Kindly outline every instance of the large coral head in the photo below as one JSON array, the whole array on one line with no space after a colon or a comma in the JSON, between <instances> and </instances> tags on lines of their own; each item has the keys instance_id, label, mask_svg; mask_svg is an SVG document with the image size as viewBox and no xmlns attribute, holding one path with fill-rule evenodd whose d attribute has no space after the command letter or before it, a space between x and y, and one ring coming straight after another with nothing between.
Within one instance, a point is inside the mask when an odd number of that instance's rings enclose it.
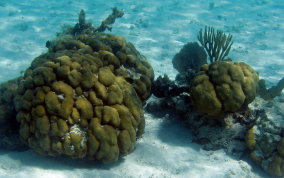
<instances>
[{"instance_id":1,"label":"large coral head","mask_svg":"<svg viewBox=\"0 0 284 178\"><path fill-rule=\"evenodd\" d=\"M206 116L214 118L217 117L221 117L227 112L234 112L246 106L253 101L256 95L257 88L258 84L258 74L247 64L240 62L231 63L233 62L218 61L220 62L215 62L209 65L204 65L198 75L193 79L193 83L190 92L193 106L202 114Z\"/></svg>"}]
</instances>

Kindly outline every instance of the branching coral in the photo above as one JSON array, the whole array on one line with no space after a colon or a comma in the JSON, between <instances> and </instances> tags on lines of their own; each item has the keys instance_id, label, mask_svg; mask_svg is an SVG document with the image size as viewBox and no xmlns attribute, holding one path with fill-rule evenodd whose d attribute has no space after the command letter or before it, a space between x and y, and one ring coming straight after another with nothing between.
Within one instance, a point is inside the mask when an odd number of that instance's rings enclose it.
<instances>
[{"instance_id":1,"label":"branching coral","mask_svg":"<svg viewBox=\"0 0 284 178\"><path fill-rule=\"evenodd\" d=\"M119 11L116 7L112 9L112 14L107 17L104 21L102 21L101 25L94 31L99 32L104 32L107 28L107 30L111 31L112 27L110 25L114 23L116 18L119 18L123 16L124 14L124 12L120 10Z\"/></svg>"},{"instance_id":2,"label":"branching coral","mask_svg":"<svg viewBox=\"0 0 284 178\"><path fill-rule=\"evenodd\" d=\"M198 39L201 44L205 49L209 57L210 62L212 63L218 61L224 61L225 57L229 54L231 47L233 43L232 40L232 36L231 34L227 35L223 32L220 30L214 31L216 30L212 27L205 26L204 32L204 34L202 29L201 28L198 35Z\"/></svg>"},{"instance_id":3,"label":"branching coral","mask_svg":"<svg viewBox=\"0 0 284 178\"><path fill-rule=\"evenodd\" d=\"M102 21L101 25L99 27L95 27L91 24L93 23L86 23L85 16L85 11L83 10L80 11L78 20L79 22L73 27L68 27L62 31L64 32L56 34L59 35L57 36L69 34L75 36L83 34L92 34L98 32L103 32L106 30L112 31L110 30L112 29L111 24L113 24L117 18L123 17L124 13L123 11L118 9L115 6L112 10L112 14L109 15L106 19Z\"/></svg>"}]
</instances>

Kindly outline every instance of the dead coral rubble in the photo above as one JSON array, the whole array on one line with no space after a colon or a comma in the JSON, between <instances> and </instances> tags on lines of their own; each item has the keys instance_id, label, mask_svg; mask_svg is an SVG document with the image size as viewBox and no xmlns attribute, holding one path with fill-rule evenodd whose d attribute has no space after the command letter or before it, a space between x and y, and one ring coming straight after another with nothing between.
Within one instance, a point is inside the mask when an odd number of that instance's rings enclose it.
<instances>
[{"instance_id":1,"label":"dead coral rubble","mask_svg":"<svg viewBox=\"0 0 284 178\"><path fill-rule=\"evenodd\" d=\"M284 162L284 143L283 130L284 126L283 117L283 95L282 98L276 98L272 101L268 103L261 98L257 98L255 102L251 107L256 109L260 109L264 111L257 119L253 125L247 130L245 140L249 151L249 155L254 162L264 169L268 173L273 176L284 176L284 168L283 170Z\"/></svg>"},{"instance_id":2,"label":"dead coral rubble","mask_svg":"<svg viewBox=\"0 0 284 178\"><path fill-rule=\"evenodd\" d=\"M266 100L271 100L275 98L276 96L280 96L284 87L284 78L282 78L277 84L276 86L272 86L271 88L267 89L266 84L264 79L262 79L260 80L258 85L259 85L258 93L260 96L262 98Z\"/></svg>"},{"instance_id":3,"label":"dead coral rubble","mask_svg":"<svg viewBox=\"0 0 284 178\"><path fill-rule=\"evenodd\" d=\"M76 23L74 27L70 26L69 26L65 29L64 29L62 33L58 33L57 36L69 34L75 36L82 34L92 34L98 32L103 32L106 30L112 31L110 30L112 29L111 24L113 24L115 22L116 18L121 18L124 14L124 12L123 11L118 9L115 7L113 8L112 9L112 14L109 15L106 19L102 21L101 25L98 27L94 27L91 22L87 23L86 24L85 15L85 11L83 10L80 11L79 16L78 23Z\"/></svg>"}]
</instances>

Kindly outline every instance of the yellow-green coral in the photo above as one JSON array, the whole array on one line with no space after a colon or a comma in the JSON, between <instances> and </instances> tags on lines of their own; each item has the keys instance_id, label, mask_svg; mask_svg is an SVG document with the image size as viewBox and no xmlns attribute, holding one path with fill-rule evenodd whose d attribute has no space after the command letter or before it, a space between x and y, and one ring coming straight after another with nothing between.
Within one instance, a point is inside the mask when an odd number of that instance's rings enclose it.
<instances>
[{"instance_id":1,"label":"yellow-green coral","mask_svg":"<svg viewBox=\"0 0 284 178\"><path fill-rule=\"evenodd\" d=\"M246 136L246 141L245 139L246 143L246 144L250 150L254 150L256 145L256 141L254 137L254 128L251 128L247 131Z\"/></svg>"},{"instance_id":2,"label":"yellow-green coral","mask_svg":"<svg viewBox=\"0 0 284 178\"><path fill-rule=\"evenodd\" d=\"M20 77L15 79L14 79L0 84L0 126L1 124L0 131L0 149L6 149L16 151L22 151L28 149L28 147L22 142L21 141L19 137L19 125L17 121L24 120L21 122L30 121L30 115L22 113L17 114L15 111L15 106L13 102L19 82L23 79ZM25 131L26 130L30 128L22 128L21 131ZM42 111L43 110L38 109L40 115ZM26 103L30 104L30 100Z\"/></svg>"},{"instance_id":3,"label":"yellow-green coral","mask_svg":"<svg viewBox=\"0 0 284 178\"><path fill-rule=\"evenodd\" d=\"M91 40L84 35L77 37L83 42L88 45L89 45L94 49L100 53L94 55L95 59L102 58L103 60L103 65L106 65L112 70L113 74L123 76L129 82L133 85L139 96L143 102L151 95L151 84L154 78L154 72L151 66L147 61L145 57L140 54L131 43L127 42L123 37L107 34L102 33L98 34L94 34L94 38L101 43L94 43L94 40ZM139 83L144 85L142 89L138 87ZM109 45L108 48L106 48L106 45Z\"/></svg>"},{"instance_id":4,"label":"yellow-green coral","mask_svg":"<svg viewBox=\"0 0 284 178\"><path fill-rule=\"evenodd\" d=\"M272 160L269 161L267 166L265 170L266 171L271 175L278 176L283 176L284 174L284 158L277 154L275 154L272 159Z\"/></svg>"},{"instance_id":5,"label":"yellow-green coral","mask_svg":"<svg viewBox=\"0 0 284 178\"><path fill-rule=\"evenodd\" d=\"M216 117L221 117L227 112L234 112L242 108L247 106L251 102L252 102L256 95L257 86L258 82L258 75L248 64L242 63L234 62L236 63L220 61L222 62L215 62L209 65L204 65L201 72L193 79L191 90L192 103L197 110L201 113L209 117L215 118Z\"/></svg>"},{"instance_id":6,"label":"yellow-green coral","mask_svg":"<svg viewBox=\"0 0 284 178\"><path fill-rule=\"evenodd\" d=\"M0 86L1 93L0 98L0 124L13 123L5 121L10 117L19 122L12 130L19 133L21 140L36 152L40 154L53 156L66 155L73 158L81 158L96 159L106 163L116 161L120 155L126 155L134 150L137 138L144 132L145 122L142 109L142 105L151 94L151 85L154 78L153 69L144 56L139 53L132 44L128 42L122 37L109 34L101 33L89 23L85 23L84 16L81 10L78 26L69 28L58 36L55 40L45 42L49 51L34 59L29 68L25 71L23 76L4 86Z\"/></svg>"},{"instance_id":7,"label":"yellow-green coral","mask_svg":"<svg viewBox=\"0 0 284 178\"><path fill-rule=\"evenodd\" d=\"M249 153L250 157L253 161L264 169L264 171L273 176L284 176L284 137L281 138L278 134L277 131L274 133L270 133L272 127L267 124L271 124L274 125L270 122L263 124L265 119L261 118L260 118L258 122L251 128L247 131L245 139L246 144L249 149Z\"/></svg>"},{"instance_id":8,"label":"yellow-green coral","mask_svg":"<svg viewBox=\"0 0 284 178\"><path fill-rule=\"evenodd\" d=\"M53 41L48 41L49 52L38 57L33 61L31 67L27 69L14 99L17 113L17 119L20 123L20 135L23 141L29 145L34 151L40 154L56 156L61 155L66 155L73 158L81 158L96 159L106 163L116 161L120 155L126 155L134 150L137 137L143 133L145 124L142 108L142 104L150 95L151 84L153 79L153 71L151 67L143 56L139 54L132 44L126 42L123 37L100 33L96 33L91 35L84 34L76 37L60 37ZM120 56L130 56L125 60ZM131 58L131 63L126 62ZM123 73L127 75L120 75Z\"/></svg>"}]
</instances>

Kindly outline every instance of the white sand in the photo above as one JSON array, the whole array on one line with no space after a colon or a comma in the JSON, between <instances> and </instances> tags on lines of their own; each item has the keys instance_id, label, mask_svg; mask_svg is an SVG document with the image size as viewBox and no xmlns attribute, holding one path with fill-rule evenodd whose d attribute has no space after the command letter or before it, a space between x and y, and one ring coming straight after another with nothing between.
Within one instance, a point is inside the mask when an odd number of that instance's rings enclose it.
<instances>
[{"instance_id":1,"label":"white sand","mask_svg":"<svg viewBox=\"0 0 284 178\"><path fill-rule=\"evenodd\" d=\"M233 35L234 43L230 55L234 60L247 62L259 72L261 77L267 80L269 85L276 84L284 75L284 38L283 34L284 28L284 0L252 0L248 1L238 0L232 1L228 0L214 1L201 0L197 1L190 0L140 1L123 0L119 1L109 0L84 1L34 0L20 1L0 0L0 82L19 76L21 72L28 67L33 58L46 51L44 42L55 37L55 33L59 31L62 24L74 24L77 20L77 15L80 9L85 9L88 18L96 25L111 12L110 8L116 6L125 10L125 15L114 24L112 33L125 36L127 40L133 43L139 51L147 57L154 68L156 76L166 73L174 80L176 73L171 64L171 59L186 42L197 40L196 36L200 28L210 25ZM44 158L29 151L20 153L10 152L0 152L0 177L59 177L189 177L258 177L247 162L237 160L225 154L222 150L211 152L201 150L199 146L191 142L191 135L182 123L156 118L146 114L146 133L138 142L136 150L117 163L110 165L103 165L66 159Z\"/></svg>"},{"instance_id":2,"label":"white sand","mask_svg":"<svg viewBox=\"0 0 284 178\"><path fill-rule=\"evenodd\" d=\"M200 146L191 142L191 135L181 122L173 122L173 120L167 120L160 118L154 118L146 113L146 130L143 138L139 140L135 151L118 162L110 165L103 165L89 161L85 161L56 158L41 157L30 151L19 153L12 152L8 153L3 152L0 157L0 176L15 177L39 177L43 178L56 177L64 178L77 177L149 177L155 178L162 177L241 177L258 177L252 171L250 165L246 162L237 160L227 155L221 150L212 152L201 150Z\"/></svg>"}]
</instances>

